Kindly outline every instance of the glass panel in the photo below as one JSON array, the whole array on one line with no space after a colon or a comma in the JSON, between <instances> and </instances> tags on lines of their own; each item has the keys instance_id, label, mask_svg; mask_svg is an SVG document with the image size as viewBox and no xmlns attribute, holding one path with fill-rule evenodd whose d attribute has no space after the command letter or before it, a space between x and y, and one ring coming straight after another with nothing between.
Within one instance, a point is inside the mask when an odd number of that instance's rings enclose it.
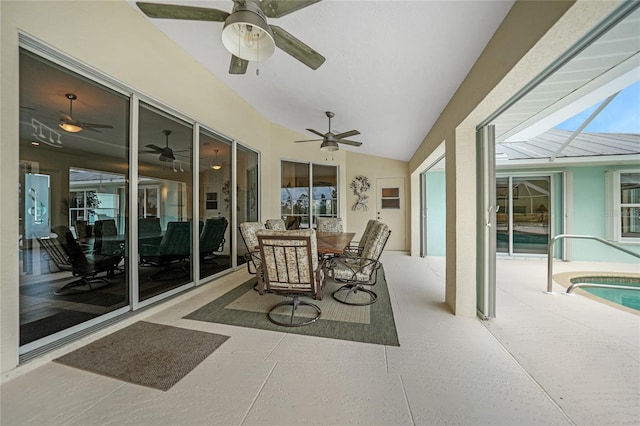
<instances>
[{"instance_id":1,"label":"glass panel","mask_svg":"<svg viewBox=\"0 0 640 426\"><path fill-rule=\"evenodd\" d=\"M238 224L248 221L258 221L259 215L259 189L258 185L259 181L259 157L258 153L238 144L236 149L237 189L236 196L238 197L237 210ZM241 264L245 263L244 254L248 251L244 243L239 243L237 249L237 263ZM234 194L222 188L223 203L227 202L228 194ZM236 241L244 241L237 226L236 237Z\"/></svg>"},{"instance_id":2,"label":"glass panel","mask_svg":"<svg viewBox=\"0 0 640 426\"><path fill-rule=\"evenodd\" d=\"M127 193L129 143L128 134L129 100L125 97L26 51L20 50L20 207L19 211L20 313L20 346L29 345L28 350L65 336L67 329L128 305L129 285L126 266L128 262L126 245ZM76 132L65 131L59 124L62 119L66 127Z\"/></svg>"},{"instance_id":3,"label":"glass panel","mask_svg":"<svg viewBox=\"0 0 640 426\"><path fill-rule=\"evenodd\" d=\"M281 187L281 214L286 223L299 223L299 228L309 228L309 164L283 161L281 167L281 174L282 178Z\"/></svg>"},{"instance_id":4,"label":"glass panel","mask_svg":"<svg viewBox=\"0 0 640 426\"><path fill-rule=\"evenodd\" d=\"M640 207L623 207L622 210L621 219L622 227L621 231L622 233L622 237L629 238L640 238Z\"/></svg>"},{"instance_id":5,"label":"glass panel","mask_svg":"<svg viewBox=\"0 0 640 426\"><path fill-rule=\"evenodd\" d=\"M395 198L399 197L399 188L382 188L382 197L387 198L395 197Z\"/></svg>"},{"instance_id":6,"label":"glass panel","mask_svg":"<svg viewBox=\"0 0 640 426\"><path fill-rule=\"evenodd\" d=\"M193 249L191 228L193 219L192 204L192 127L170 115L141 102L139 114L139 156L138 199L145 208L138 207L139 283L139 300L145 300L192 281L193 273L190 259Z\"/></svg>"},{"instance_id":7,"label":"glass panel","mask_svg":"<svg viewBox=\"0 0 640 426\"><path fill-rule=\"evenodd\" d=\"M546 254L549 240L550 177L536 177L534 178L513 178L512 196L513 208L513 253L527 253Z\"/></svg>"},{"instance_id":8,"label":"glass panel","mask_svg":"<svg viewBox=\"0 0 640 426\"><path fill-rule=\"evenodd\" d=\"M200 236L200 279L204 278L230 268L231 262L232 243L230 229L231 218L230 199L225 193L226 202L218 195L223 193L223 188L229 188L231 179L231 144L206 132L200 132L199 145L199 217L203 227Z\"/></svg>"},{"instance_id":9,"label":"glass panel","mask_svg":"<svg viewBox=\"0 0 640 426\"><path fill-rule=\"evenodd\" d=\"M500 253L509 253L510 231L510 223L509 216L510 208L509 185L509 178L497 178L496 181L496 230L497 238L496 251Z\"/></svg>"},{"instance_id":10,"label":"glass panel","mask_svg":"<svg viewBox=\"0 0 640 426\"><path fill-rule=\"evenodd\" d=\"M337 166L312 165L313 182L312 191L313 196L312 205L312 213L314 217L314 223L317 216L330 217L338 217L337 196Z\"/></svg>"},{"instance_id":11,"label":"glass panel","mask_svg":"<svg viewBox=\"0 0 640 426\"><path fill-rule=\"evenodd\" d=\"M620 173L620 200L622 208L621 213L621 236L624 238L640 238L640 173Z\"/></svg>"},{"instance_id":12,"label":"glass panel","mask_svg":"<svg viewBox=\"0 0 640 426\"><path fill-rule=\"evenodd\" d=\"M381 209L400 209L399 188L381 188L381 196L382 194L381 203Z\"/></svg>"}]
</instances>

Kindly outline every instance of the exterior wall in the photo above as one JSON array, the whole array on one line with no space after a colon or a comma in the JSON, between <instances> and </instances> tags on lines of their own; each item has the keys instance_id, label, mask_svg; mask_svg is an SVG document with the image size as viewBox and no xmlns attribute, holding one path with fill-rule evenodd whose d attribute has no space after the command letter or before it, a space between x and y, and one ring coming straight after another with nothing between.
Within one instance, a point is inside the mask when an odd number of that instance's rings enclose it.
<instances>
[{"instance_id":1,"label":"exterior wall","mask_svg":"<svg viewBox=\"0 0 640 426\"><path fill-rule=\"evenodd\" d=\"M461 85L410 161L410 170L413 186L417 181L417 176L429 165L428 159L442 141L446 140L447 200L447 225L446 248L447 259L446 280L446 302L456 315L476 316L476 249L475 238L477 229L475 128L573 45L620 4L620 2L562 1L517 1L514 5ZM420 201L414 196L411 212L411 224L420 216ZM412 255L420 255L415 249L417 245L412 242Z\"/></svg>"},{"instance_id":2,"label":"exterior wall","mask_svg":"<svg viewBox=\"0 0 640 426\"><path fill-rule=\"evenodd\" d=\"M0 213L0 370L3 374L14 368L18 361L19 300L18 293L18 202L13 202L18 186L19 135L18 32L23 32L142 93L261 153L261 193L260 204L261 218L279 217L280 159L335 164L339 166L341 187L340 212L348 224L348 203L347 152L337 151L331 161L326 161L324 153L314 144L292 144L293 140L304 139L307 135L290 131L271 123L177 46L173 44L143 16L125 2L104 2L82 1L73 2L73 7L61 7L60 2L36 2L2 1L0 5L0 29L1 33L0 66L1 115L0 138L0 192L6 201ZM407 163L377 159L379 170L401 170L407 176ZM364 162L360 154L350 152L351 164ZM60 25L70 21L74 25Z\"/></svg>"},{"instance_id":3,"label":"exterior wall","mask_svg":"<svg viewBox=\"0 0 640 426\"><path fill-rule=\"evenodd\" d=\"M572 206L571 211L567 212L571 218L571 234L590 235L606 239L607 224L611 213L607 211L607 198L605 172L609 170L640 170L640 166L634 165L626 166L598 166L552 167L553 172L563 171L572 174L573 185L570 193L566 195L570 199L568 205ZM445 172L427 172L427 181L428 213L427 218L427 234L428 256L445 256L445 234L443 233L445 221ZM571 258L567 260L584 261L626 263L636 263L637 259L597 242L585 240L567 240L572 245ZM640 243L621 243L613 242L640 254ZM562 200L560 187L554 187L554 202L561 206ZM533 175L540 172L544 173L544 169L528 167L527 171ZM499 170L500 173L523 173L523 169L512 169L510 170ZM558 226L561 214L558 210L554 223ZM557 226L555 235L568 232L560 232ZM617 190L611 189L616 194Z\"/></svg>"}]
</instances>

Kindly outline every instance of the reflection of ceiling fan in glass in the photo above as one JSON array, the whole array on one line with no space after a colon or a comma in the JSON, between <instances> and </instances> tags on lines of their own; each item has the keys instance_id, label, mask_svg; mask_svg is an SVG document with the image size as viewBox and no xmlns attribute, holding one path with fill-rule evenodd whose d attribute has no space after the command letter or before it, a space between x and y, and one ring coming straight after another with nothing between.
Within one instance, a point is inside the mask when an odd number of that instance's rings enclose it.
<instances>
[{"instance_id":1,"label":"reflection of ceiling fan in glass","mask_svg":"<svg viewBox=\"0 0 640 426\"><path fill-rule=\"evenodd\" d=\"M162 132L165 136L165 147L160 147L154 144L147 144L146 147L151 149L143 152L150 153L159 153L159 160L163 162L171 162L176 160L175 153L190 151L188 149L184 150L177 151L173 151L169 146L169 137L173 132L170 130L163 130ZM188 156L182 155L183 157L188 158Z\"/></svg>"},{"instance_id":2,"label":"reflection of ceiling fan in glass","mask_svg":"<svg viewBox=\"0 0 640 426\"><path fill-rule=\"evenodd\" d=\"M72 93L68 93L64 95L69 101L69 114L64 114L59 122L59 127L64 130L70 133L76 133L86 129L98 132L97 128L113 128L112 125L92 123L83 122L73 119L73 101L78 99L77 95Z\"/></svg>"}]
</instances>

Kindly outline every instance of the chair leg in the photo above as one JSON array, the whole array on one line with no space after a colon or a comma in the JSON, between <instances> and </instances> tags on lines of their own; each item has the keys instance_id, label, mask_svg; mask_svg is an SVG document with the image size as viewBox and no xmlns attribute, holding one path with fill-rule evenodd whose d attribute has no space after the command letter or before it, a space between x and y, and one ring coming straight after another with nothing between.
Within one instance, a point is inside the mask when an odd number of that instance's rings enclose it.
<instances>
[{"instance_id":1,"label":"chair leg","mask_svg":"<svg viewBox=\"0 0 640 426\"><path fill-rule=\"evenodd\" d=\"M58 290L54 291L54 295L61 296L73 295L86 293L92 291L102 288L110 284L110 283L106 278L100 277L83 277L65 285ZM86 290L75 289L78 287L81 287L84 286L90 287ZM100 285L92 285L99 282L102 284ZM70 291L72 289L76 290Z\"/></svg>"},{"instance_id":2,"label":"chair leg","mask_svg":"<svg viewBox=\"0 0 640 426\"><path fill-rule=\"evenodd\" d=\"M350 305L361 306L365 306L373 304L377 302L377 294L371 290L367 289L361 284L346 284L341 287L337 290L332 293L333 298L337 301L344 304ZM349 296L357 294L359 292L364 292L370 296L368 301L362 302L348 301ZM346 291L346 295L342 299L338 297L338 294L341 294Z\"/></svg>"},{"instance_id":3,"label":"chair leg","mask_svg":"<svg viewBox=\"0 0 640 426\"><path fill-rule=\"evenodd\" d=\"M293 296L291 300L281 302L272 307L268 314L268 319L274 324L286 327L297 327L311 324L317 321L321 315L321 309L315 304L304 300L300 300L298 296ZM300 305L312 307L317 315L305 321L295 322L296 318L295 314ZM284 322L277 320L273 317L273 311L282 306L291 306L291 314L288 322Z\"/></svg>"}]
</instances>

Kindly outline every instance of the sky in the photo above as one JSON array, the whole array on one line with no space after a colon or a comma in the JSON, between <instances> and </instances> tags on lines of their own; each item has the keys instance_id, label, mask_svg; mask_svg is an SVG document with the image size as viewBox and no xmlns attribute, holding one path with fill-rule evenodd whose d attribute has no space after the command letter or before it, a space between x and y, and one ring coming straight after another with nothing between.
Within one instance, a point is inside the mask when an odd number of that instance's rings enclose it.
<instances>
[{"instance_id":1,"label":"sky","mask_svg":"<svg viewBox=\"0 0 640 426\"><path fill-rule=\"evenodd\" d=\"M590 132L640 133L640 81L633 84L620 92L611 102L583 131ZM591 114L602 102L598 102L597 104L556 126L557 129L575 131Z\"/></svg>"}]
</instances>

